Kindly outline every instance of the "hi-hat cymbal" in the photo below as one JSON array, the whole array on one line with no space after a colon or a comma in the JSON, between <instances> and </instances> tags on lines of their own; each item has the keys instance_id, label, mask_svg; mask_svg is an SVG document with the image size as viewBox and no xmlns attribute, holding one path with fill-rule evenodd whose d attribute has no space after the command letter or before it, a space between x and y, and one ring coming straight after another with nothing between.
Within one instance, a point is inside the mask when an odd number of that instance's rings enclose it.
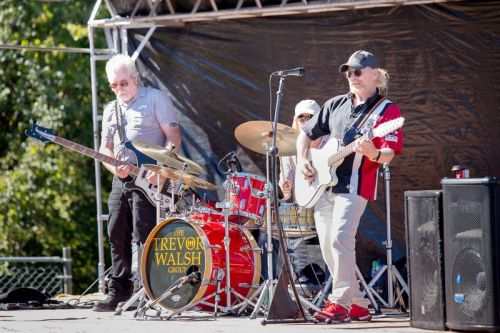
<instances>
[{"instance_id":1,"label":"hi-hat cymbal","mask_svg":"<svg viewBox=\"0 0 500 333\"><path fill-rule=\"evenodd\" d=\"M178 180L185 184L195 188L200 188L215 191L217 191L217 187L213 184L207 181L195 176L181 171L182 170L177 170L166 167L163 167L151 164L143 164L147 169L158 173L162 176L169 179Z\"/></svg>"},{"instance_id":2,"label":"hi-hat cymbal","mask_svg":"<svg viewBox=\"0 0 500 333\"><path fill-rule=\"evenodd\" d=\"M153 144L149 144L137 141L132 141L133 146L143 153L149 157L154 159L158 162L167 166L171 168L176 169L182 170L185 165L185 172L195 174L200 174L204 173L204 169L200 165L189 159L181 155L175 153L161 146Z\"/></svg>"},{"instance_id":3,"label":"hi-hat cymbal","mask_svg":"<svg viewBox=\"0 0 500 333\"><path fill-rule=\"evenodd\" d=\"M272 144L272 122L266 121L249 121L238 126L235 130L235 136L240 144L253 151L264 154L266 153L266 147L270 147ZM276 144L279 156L289 156L296 155L296 141L299 131L284 124L278 123L277 128Z\"/></svg>"}]
</instances>

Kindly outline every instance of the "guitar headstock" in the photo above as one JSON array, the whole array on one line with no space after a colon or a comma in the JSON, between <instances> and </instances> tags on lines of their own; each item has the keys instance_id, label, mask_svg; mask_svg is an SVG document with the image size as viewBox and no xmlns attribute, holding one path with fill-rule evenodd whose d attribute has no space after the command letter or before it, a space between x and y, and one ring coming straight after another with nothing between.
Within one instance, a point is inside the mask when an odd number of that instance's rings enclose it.
<instances>
[{"instance_id":1,"label":"guitar headstock","mask_svg":"<svg viewBox=\"0 0 500 333\"><path fill-rule=\"evenodd\" d=\"M42 142L54 141L53 140L55 135L51 129L45 128L40 126L35 123L34 123L31 129L25 131L25 135L36 139Z\"/></svg>"},{"instance_id":2,"label":"guitar headstock","mask_svg":"<svg viewBox=\"0 0 500 333\"><path fill-rule=\"evenodd\" d=\"M405 119L402 117L400 117L383 123L379 125L375 128L373 130L373 136L376 137L383 137L389 134L402 127L404 123Z\"/></svg>"}]
</instances>

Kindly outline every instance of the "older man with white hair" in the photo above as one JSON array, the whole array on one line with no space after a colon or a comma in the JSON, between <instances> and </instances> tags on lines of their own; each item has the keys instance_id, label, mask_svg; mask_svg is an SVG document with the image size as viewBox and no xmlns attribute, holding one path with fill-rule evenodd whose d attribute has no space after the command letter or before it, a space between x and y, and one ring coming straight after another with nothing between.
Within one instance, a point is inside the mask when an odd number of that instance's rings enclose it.
<instances>
[{"instance_id":1,"label":"older man with white hair","mask_svg":"<svg viewBox=\"0 0 500 333\"><path fill-rule=\"evenodd\" d=\"M181 136L172 101L165 93L157 89L146 87L142 85L133 59L127 55L121 54L112 57L106 64L106 71L110 87L116 96L115 100L106 105L103 115L100 152L126 163L117 167L105 164L106 168L114 174L112 188L108 201L109 213L108 232L111 251L112 269L109 284L108 297L94 306L93 311L114 311L119 302L125 301L132 295L133 287L131 279L132 247L132 241L143 245L156 223L156 209L141 191L130 191L125 189L124 185L130 178L131 165L137 162L136 155L124 146L126 141L138 141L167 147L176 153L180 147ZM145 177L152 185L156 184L157 179L155 174L149 171Z\"/></svg>"}]
</instances>

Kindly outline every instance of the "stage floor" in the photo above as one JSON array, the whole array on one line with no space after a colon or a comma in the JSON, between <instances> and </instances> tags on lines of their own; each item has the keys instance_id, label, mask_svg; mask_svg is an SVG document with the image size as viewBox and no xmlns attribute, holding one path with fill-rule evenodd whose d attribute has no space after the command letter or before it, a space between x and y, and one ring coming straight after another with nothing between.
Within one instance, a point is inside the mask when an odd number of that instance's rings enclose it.
<instances>
[{"instance_id":1,"label":"stage floor","mask_svg":"<svg viewBox=\"0 0 500 333\"><path fill-rule=\"evenodd\" d=\"M270 324L263 326L261 322L264 318L260 316L255 319L251 319L246 316L237 317L229 316L219 316L215 321L211 315L195 312L186 312L183 317L171 320L149 319L134 319L134 311L128 311L119 316L107 312L103 313L94 312L89 308L73 308L71 309L42 309L12 310L0 311L0 332L14 332L51 333L55 332L72 333L103 332L108 333L141 332L200 333L254 333L258 332L285 333L323 332L334 328L337 332L351 332L357 329L362 329L363 333L400 332L433 332L428 330L423 330L410 327L409 316L393 310L385 311L383 315L377 316L370 322L354 322L347 324L304 323Z\"/></svg>"}]
</instances>

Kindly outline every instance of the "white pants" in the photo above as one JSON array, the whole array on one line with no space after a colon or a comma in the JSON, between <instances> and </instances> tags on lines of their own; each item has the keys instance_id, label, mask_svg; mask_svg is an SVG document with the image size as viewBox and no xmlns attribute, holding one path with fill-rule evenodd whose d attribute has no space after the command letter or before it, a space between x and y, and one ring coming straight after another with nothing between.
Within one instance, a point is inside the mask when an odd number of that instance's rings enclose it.
<instances>
[{"instance_id":1,"label":"white pants","mask_svg":"<svg viewBox=\"0 0 500 333\"><path fill-rule=\"evenodd\" d=\"M355 241L356 234L360 219L367 205L367 200L356 194L335 194L330 191L326 191L321 197L315 207L314 217L321 250L325 261L333 278L332 291L328 298L332 302L339 304L349 309L352 303L365 307L369 304L368 300L364 299L360 291L356 276L356 264Z\"/></svg>"}]
</instances>

